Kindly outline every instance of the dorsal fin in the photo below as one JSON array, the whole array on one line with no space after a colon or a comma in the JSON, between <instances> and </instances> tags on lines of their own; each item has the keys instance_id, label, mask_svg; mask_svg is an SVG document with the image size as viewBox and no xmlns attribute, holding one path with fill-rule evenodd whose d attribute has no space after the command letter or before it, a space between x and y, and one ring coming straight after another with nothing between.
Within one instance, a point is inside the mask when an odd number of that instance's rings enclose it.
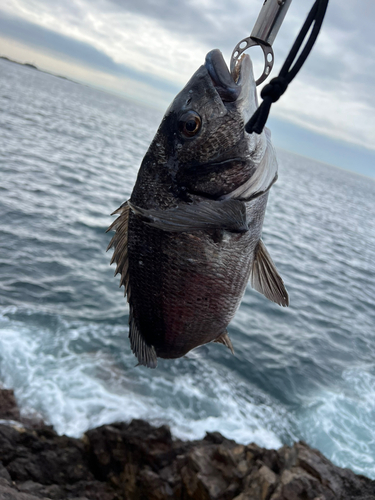
<instances>
[{"instance_id":1,"label":"dorsal fin","mask_svg":"<svg viewBox=\"0 0 375 500\"><path fill-rule=\"evenodd\" d=\"M133 352L138 358L139 364L152 368L157 367L157 357L154 347L146 344L141 334L134 318L132 305L130 301L131 297L131 288L129 282L128 238L129 206L127 201L111 215L118 214L119 216L110 226L106 231L115 230L115 234L108 245L107 251L114 246L114 252L111 260L111 264L115 262L117 264L115 272L115 276L121 274L120 283L120 287L124 285L125 290L125 294L129 303L130 310L129 317L129 336L131 348Z\"/></svg>"},{"instance_id":2,"label":"dorsal fin","mask_svg":"<svg viewBox=\"0 0 375 500\"><path fill-rule=\"evenodd\" d=\"M250 281L252 288L264 295L268 299L280 305L285 307L289 305L289 298L282 279L279 274L262 240L260 240L256 248L250 277Z\"/></svg>"},{"instance_id":3,"label":"dorsal fin","mask_svg":"<svg viewBox=\"0 0 375 500\"><path fill-rule=\"evenodd\" d=\"M125 291L125 295L128 295L128 302L129 300L129 277L128 273L129 269L128 254L128 232L129 210L129 206L127 202L126 202L111 215L118 214L120 215L109 227L106 232L113 230L115 230L115 234L111 240L107 248L107 252L110 248L114 247L113 255L110 264L116 263L117 265L114 275L121 274L120 287L124 284Z\"/></svg>"},{"instance_id":4,"label":"dorsal fin","mask_svg":"<svg viewBox=\"0 0 375 500\"><path fill-rule=\"evenodd\" d=\"M231 341L229 337L227 332L222 333L217 339L214 340L215 343L220 343L224 345L234 354L234 349Z\"/></svg>"}]
</instances>

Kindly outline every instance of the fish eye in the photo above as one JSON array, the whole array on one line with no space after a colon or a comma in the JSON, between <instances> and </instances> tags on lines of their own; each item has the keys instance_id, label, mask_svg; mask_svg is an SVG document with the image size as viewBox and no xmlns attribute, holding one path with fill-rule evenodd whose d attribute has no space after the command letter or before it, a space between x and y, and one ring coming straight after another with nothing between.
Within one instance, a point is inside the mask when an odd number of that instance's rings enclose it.
<instances>
[{"instance_id":1,"label":"fish eye","mask_svg":"<svg viewBox=\"0 0 375 500\"><path fill-rule=\"evenodd\" d=\"M183 135L188 138L194 137L198 133L201 128L201 124L202 122L201 118L197 112L193 111L188 111L181 116L179 120L179 129L182 134Z\"/></svg>"}]
</instances>

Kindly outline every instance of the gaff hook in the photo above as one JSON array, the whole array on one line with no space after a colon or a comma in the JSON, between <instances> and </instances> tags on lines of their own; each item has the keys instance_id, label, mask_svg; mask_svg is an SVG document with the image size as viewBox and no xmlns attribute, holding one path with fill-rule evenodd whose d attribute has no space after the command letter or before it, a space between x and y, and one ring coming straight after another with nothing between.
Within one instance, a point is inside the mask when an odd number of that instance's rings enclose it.
<instances>
[{"instance_id":1,"label":"gaff hook","mask_svg":"<svg viewBox=\"0 0 375 500\"><path fill-rule=\"evenodd\" d=\"M292 0L265 0L256 22L250 36L240 41L234 49L231 57L230 66L232 75L236 65L240 57L244 51L253 46L259 45L263 51L265 59L265 64L263 72L260 78L256 81L256 85L262 83L269 75L273 67L274 61L274 55L272 45L284 19Z\"/></svg>"}]
</instances>

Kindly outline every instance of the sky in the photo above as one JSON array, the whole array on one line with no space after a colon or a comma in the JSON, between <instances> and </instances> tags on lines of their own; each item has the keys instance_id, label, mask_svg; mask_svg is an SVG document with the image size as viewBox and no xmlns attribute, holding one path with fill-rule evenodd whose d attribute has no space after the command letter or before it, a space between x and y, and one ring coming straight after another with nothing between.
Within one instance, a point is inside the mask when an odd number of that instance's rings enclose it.
<instances>
[{"instance_id":1,"label":"sky","mask_svg":"<svg viewBox=\"0 0 375 500\"><path fill-rule=\"evenodd\" d=\"M41 69L125 96L163 111L204 60L206 53L214 48L220 48L228 63L235 44L250 34L264 0L53 0L6 0L0 4L0 54L21 62L33 63ZM320 36L303 68L278 102L273 105L269 122L274 144L279 147L375 178L375 0L330 0L327 13ZM273 47L275 55L275 66L271 76L276 76L314 1L293 0ZM254 62L255 75L262 73L262 60L259 47L248 51Z\"/></svg>"}]
</instances>

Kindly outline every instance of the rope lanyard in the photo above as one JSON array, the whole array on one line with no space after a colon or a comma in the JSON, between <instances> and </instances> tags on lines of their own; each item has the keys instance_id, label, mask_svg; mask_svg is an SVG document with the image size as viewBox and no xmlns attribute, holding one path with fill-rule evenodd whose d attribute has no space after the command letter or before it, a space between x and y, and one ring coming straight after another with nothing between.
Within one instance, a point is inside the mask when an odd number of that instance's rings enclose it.
<instances>
[{"instance_id":1,"label":"rope lanyard","mask_svg":"<svg viewBox=\"0 0 375 500\"><path fill-rule=\"evenodd\" d=\"M261 91L262 103L250 119L245 126L246 132L260 134L263 130L268 118L272 103L276 102L286 90L288 86L297 74L306 60L311 50L315 43L322 25L328 4L328 0L316 0L284 63L277 77L273 78ZM311 27L313 26L311 33L301 53L295 62L296 57Z\"/></svg>"}]
</instances>

